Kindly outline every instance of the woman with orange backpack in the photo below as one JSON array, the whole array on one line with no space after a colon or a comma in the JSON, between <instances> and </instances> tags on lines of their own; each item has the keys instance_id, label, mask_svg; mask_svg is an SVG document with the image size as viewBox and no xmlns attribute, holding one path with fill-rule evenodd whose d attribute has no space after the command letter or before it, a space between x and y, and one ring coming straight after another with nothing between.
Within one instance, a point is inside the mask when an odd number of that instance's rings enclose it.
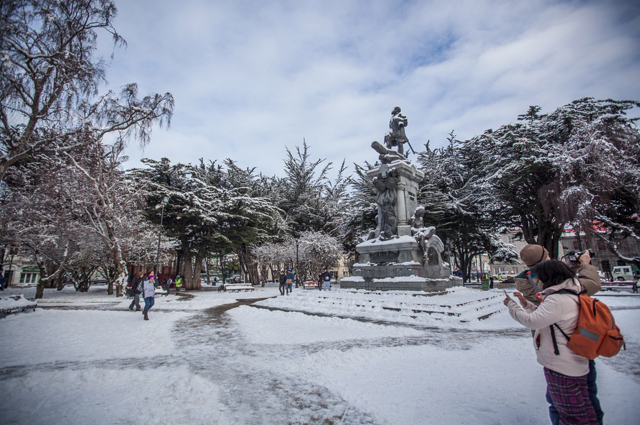
<instances>
[{"instance_id":1,"label":"woman with orange backpack","mask_svg":"<svg viewBox=\"0 0 640 425\"><path fill-rule=\"evenodd\" d=\"M572 335L577 326L580 313L578 295L583 289L573 272L563 261L549 260L536 264L535 271L543 286L543 291L539 294L542 301L538 306L528 301L518 292L514 293L522 305L521 309L514 300L507 296L504 301L514 319L528 328L535 331L533 340L538 362L544 366L544 372L551 400L559 415L559 424L598 424L599 422L595 409L590 399L587 384L587 376L589 372L589 360L577 354L567 347L568 342L564 335L552 331L554 324L563 329L568 335Z\"/></svg>"}]
</instances>

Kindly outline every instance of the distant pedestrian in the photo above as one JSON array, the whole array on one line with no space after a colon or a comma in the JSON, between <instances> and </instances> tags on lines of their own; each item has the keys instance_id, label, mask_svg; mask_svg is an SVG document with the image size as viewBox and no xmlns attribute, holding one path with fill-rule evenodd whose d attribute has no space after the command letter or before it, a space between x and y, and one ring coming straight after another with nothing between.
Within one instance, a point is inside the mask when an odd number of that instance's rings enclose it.
<instances>
[{"instance_id":1,"label":"distant pedestrian","mask_svg":"<svg viewBox=\"0 0 640 425\"><path fill-rule=\"evenodd\" d=\"M145 305L143 312L144 320L149 320L148 316L148 312L153 306L155 302L155 277L151 273L148 278L143 281L143 294Z\"/></svg>"},{"instance_id":2,"label":"distant pedestrian","mask_svg":"<svg viewBox=\"0 0 640 425\"><path fill-rule=\"evenodd\" d=\"M170 292L170 288L172 283L172 279L170 276L165 279L165 284L166 296L168 296Z\"/></svg>"},{"instance_id":3,"label":"distant pedestrian","mask_svg":"<svg viewBox=\"0 0 640 425\"><path fill-rule=\"evenodd\" d=\"M295 276L291 269L287 269L286 279L286 294L289 295L292 291L292 287Z\"/></svg>"},{"instance_id":4,"label":"distant pedestrian","mask_svg":"<svg viewBox=\"0 0 640 425\"><path fill-rule=\"evenodd\" d=\"M320 278L323 284L323 290L326 291L328 290L331 291L330 285L331 275L328 271L328 270L329 269L325 268L320 276Z\"/></svg>"},{"instance_id":5,"label":"distant pedestrian","mask_svg":"<svg viewBox=\"0 0 640 425\"><path fill-rule=\"evenodd\" d=\"M4 267L0 266L0 290L4 291L5 287L3 273L3 268Z\"/></svg>"},{"instance_id":6,"label":"distant pedestrian","mask_svg":"<svg viewBox=\"0 0 640 425\"><path fill-rule=\"evenodd\" d=\"M279 282L279 288L281 295L285 296L286 277L284 271L280 271Z\"/></svg>"},{"instance_id":7,"label":"distant pedestrian","mask_svg":"<svg viewBox=\"0 0 640 425\"><path fill-rule=\"evenodd\" d=\"M176 290L176 294L182 287L182 283L183 281L180 275L177 275L176 277L175 284Z\"/></svg>"},{"instance_id":8,"label":"distant pedestrian","mask_svg":"<svg viewBox=\"0 0 640 425\"><path fill-rule=\"evenodd\" d=\"M153 271L150 271L148 277L151 281L152 279L154 283L154 287L156 287L157 288L159 284L158 280L157 280Z\"/></svg>"},{"instance_id":9,"label":"distant pedestrian","mask_svg":"<svg viewBox=\"0 0 640 425\"><path fill-rule=\"evenodd\" d=\"M144 273L140 273L139 276L135 276L132 281L131 287L133 296L133 300L129 307L130 310L136 309L135 311L142 311L139 301L140 301L140 295L142 292L142 284L144 280Z\"/></svg>"}]
</instances>

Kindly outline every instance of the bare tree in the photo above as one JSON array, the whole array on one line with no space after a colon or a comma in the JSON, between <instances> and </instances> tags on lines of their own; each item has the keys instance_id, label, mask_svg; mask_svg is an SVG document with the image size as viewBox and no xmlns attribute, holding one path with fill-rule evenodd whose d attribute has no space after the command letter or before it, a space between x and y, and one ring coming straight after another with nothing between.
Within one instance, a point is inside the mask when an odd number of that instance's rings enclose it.
<instances>
[{"instance_id":1,"label":"bare tree","mask_svg":"<svg viewBox=\"0 0 640 425\"><path fill-rule=\"evenodd\" d=\"M105 63L95 56L98 30L104 30L113 37L114 47L124 45L125 41L117 32L112 24L117 12L115 5L110 0L6 0L0 5L0 97L0 181L4 179L9 168L38 156L61 151L70 151L102 139L107 134L113 134L118 143L124 143L132 136L144 144L148 143L153 124L169 124L173 108L172 94L156 94L138 100L136 84L126 85L119 97L111 91L97 98L99 84L104 81Z\"/></svg>"}]
</instances>

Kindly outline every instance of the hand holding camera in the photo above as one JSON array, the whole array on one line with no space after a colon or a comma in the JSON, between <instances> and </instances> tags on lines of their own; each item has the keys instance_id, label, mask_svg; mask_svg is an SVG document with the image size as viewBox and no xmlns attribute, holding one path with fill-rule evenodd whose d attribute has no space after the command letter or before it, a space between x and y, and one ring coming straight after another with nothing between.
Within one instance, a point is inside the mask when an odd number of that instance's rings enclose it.
<instances>
[{"instance_id":1,"label":"hand holding camera","mask_svg":"<svg viewBox=\"0 0 640 425\"><path fill-rule=\"evenodd\" d=\"M571 263L590 264L591 259L595 256L592 249L588 249L583 251L573 250L569 252L565 255Z\"/></svg>"}]
</instances>

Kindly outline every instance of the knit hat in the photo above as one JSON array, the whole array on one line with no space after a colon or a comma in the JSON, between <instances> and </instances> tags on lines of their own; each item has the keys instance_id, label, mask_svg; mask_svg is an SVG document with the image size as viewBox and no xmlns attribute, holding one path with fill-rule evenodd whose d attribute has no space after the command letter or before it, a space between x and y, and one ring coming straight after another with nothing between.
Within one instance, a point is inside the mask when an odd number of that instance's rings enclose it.
<instances>
[{"instance_id":1,"label":"knit hat","mask_svg":"<svg viewBox=\"0 0 640 425\"><path fill-rule=\"evenodd\" d=\"M520 255L521 260L528 266L526 267L532 267L541 262L547 259L548 251L543 247L539 245L528 244L521 250Z\"/></svg>"}]
</instances>

